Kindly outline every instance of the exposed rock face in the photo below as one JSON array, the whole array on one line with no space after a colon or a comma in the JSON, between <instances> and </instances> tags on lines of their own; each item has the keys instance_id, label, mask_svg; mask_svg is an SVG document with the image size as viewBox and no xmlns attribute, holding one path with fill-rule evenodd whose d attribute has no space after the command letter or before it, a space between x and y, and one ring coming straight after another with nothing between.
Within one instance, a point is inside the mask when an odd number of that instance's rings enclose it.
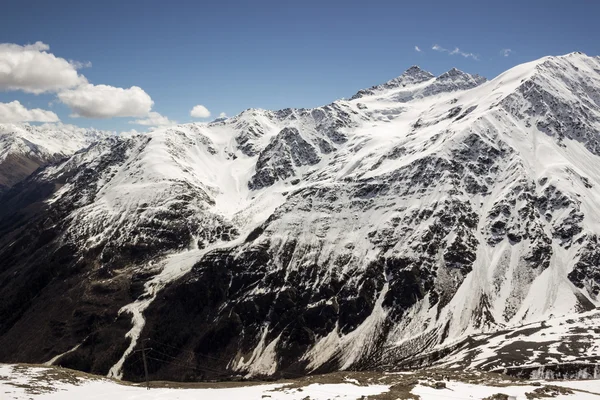
<instances>
[{"instance_id":1,"label":"exposed rock face","mask_svg":"<svg viewBox=\"0 0 600 400\"><path fill-rule=\"evenodd\" d=\"M250 189L259 189L273 185L276 181L283 180L293 176L294 167L310 166L318 163L320 160L317 150L307 141L302 137L298 129L286 127L278 133L264 150L260 152L256 166L256 172L248 183Z\"/></svg>"},{"instance_id":2,"label":"exposed rock face","mask_svg":"<svg viewBox=\"0 0 600 400\"><path fill-rule=\"evenodd\" d=\"M577 287L585 290L592 299L597 300L600 293L600 249L597 234L582 237L583 245L579 252L579 258L574 268L568 275L569 280Z\"/></svg>"},{"instance_id":3,"label":"exposed rock face","mask_svg":"<svg viewBox=\"0 0 600 400\"><path fill-rule=\"evenodd\" d=\"M128 138L107 138L61 162L45 167L0 196L0 361L46 361L112 376L139 379L143 371L134 351L143 337L153 340L150 371L154 379L196 379L428 364L463 354L467 368L475 354L446 346L470 340L472 334L486 334L491 347L496 329L515 330L520 324L588 311L599 305L598 235L600 198L600 165L596 147L600 129L600 59L574 54L521 65L489 82L454 69L436 78L414 66L397 79L360 92L350 101L339 101L316 109L252 110L207 124L189 124ZM500 360L484 366L499 369Z\"/></svg>"}]
</instances>

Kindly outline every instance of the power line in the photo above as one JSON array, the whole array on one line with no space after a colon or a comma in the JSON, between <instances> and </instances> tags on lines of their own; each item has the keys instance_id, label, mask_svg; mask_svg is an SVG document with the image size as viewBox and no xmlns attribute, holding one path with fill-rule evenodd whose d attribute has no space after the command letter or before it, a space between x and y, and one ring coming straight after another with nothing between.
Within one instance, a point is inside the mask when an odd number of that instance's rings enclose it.
<instances>
[{"instance_id":1,"label":"power line","mask_svg":"<svg viewBox=\"0 0 600 400\"><path fill-rule=\"evenodd\" d=\"M183 367L200 372L219 372L217 371L208 369L195 366L185 363L181 363L169 360L166 360L148 356L147 358L150 360L159 361L165 363L179 366Z\"/></svg>"},{"instance_id":2,"label":"power line","mask_svg":"<svg viewBox=\"0 0 600 400\"><path fill-rule=\"evenodd\" d=\"M202 369L208 372L210 372L228 374L228 371L224 370L219 370L206 367L199 367L195 366L187 361L180 358L174 357L156 350L155 349L155 353L157 353L163 356L163 357L167 357L171 359L176 361L180 361L191 367L195 369L198 368Z\"/></svg>"},{"instance_id":3,"label":"power line","mask_svg":"<svg viewBox=\"0 0 600 400\"><path fill-rule=\"evenodd\" d=\"M200 354L198 354L192 351L187 350L183 350L175 346L160 342L159 342L154 339L148 339L155 343L174 349L178 350L181 354L181 352L190 354L196 357L201 357L229 363L229 360L227 360L223 358L214 357L206 355Z\"/></svg>"},{"instance_id":4,"label":"power line","mask_svg":"<svg viewBox=\"0 0 600 400\"><path fill-rule=\"evenodd\" d=\"M146 351L145 344L148 340L149 339L146 339L142 340L142 353L144 368L145 375L146 381L147 390L151 389L150 388L148 372L148 369L146 357Z\"/></svg>"}]
</instances>

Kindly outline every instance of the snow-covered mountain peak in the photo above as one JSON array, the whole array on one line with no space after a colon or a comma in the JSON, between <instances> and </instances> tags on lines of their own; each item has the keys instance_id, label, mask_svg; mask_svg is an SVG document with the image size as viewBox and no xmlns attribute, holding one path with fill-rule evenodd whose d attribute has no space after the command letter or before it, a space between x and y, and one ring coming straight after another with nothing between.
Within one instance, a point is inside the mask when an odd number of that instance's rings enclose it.
<instances>
[{"instance_id":1,"label":"snow-covered mountain peak","mask_svg":"<svg viewBox=\"0 0 600 400\"><path fill-rule=\"evenodd\" d=\"M438 81L444 81L455 80L453 81L462 80L467 81L471 80L476 81L477 85L482 83L486 81L486 78L482 77L478 74L472 75L462 71L456 68L453 68L448 71L442 74L435 79Z\"/></svg>"},{"instance_id":2,"label":"snow-covered mountain peak","mask_svg":"<svg viewBox=\"0 0 600 400\"><path fill-rule=\"evenodd\" d=\"M367 89L363 89L357 92L350 100L357 99L363 97L377 94L394 89L403 88L413 86L435 78L433 74L423 70L415 64L399 76L390 80L383 84L373 86Z\"/></svg>"},{"instance_id":3,"label":"snow-covered mountain peak","mask_svg":"<svg viewBox=\"0 0 600 400\"><path fill-rule=\"evenodd\" d=\"M529 126L533 125L540 131L554 138L559 144L566 140L571 140L581 143L594 154L600 154L600 137L597 133L600 129L600 60L580 53L572 53L564 56L548 57L513 68L489 83L501 90L504 85L505 97L497 104Z\"/></svg>"},{"instance_id":4,"label":"snow-covered mountain peak","mask_svg":"<svg viewBox=\"0 0 600 400\"><path fill-rule=\"evenodd\" d=\"M401 85L406 85L422 83L435 77L434 75L429 72L422 69L419 66L415 65L409 68L404 72L397 78L393 79L384 85L388 88L392 88L397 87Z\"/></svg>"},{"instance_id":5,"label":"snow-covered mountain peak","mask_svg":"<svg viewBox=\"0 0 600 400\"><path fill-rule=\"evenodd\" d=\"M380 85L374 86L368 89L361 90L350 99L354 100L369 96L373 96L384 97L396 102L406 102L421 98L459 91L471 89L484 83L486 79L478 75L471 75L455 68L448 71L437 77L430 73L421 69L417 66L413 66L406 71L400 76Z\"/></svg>"},{"instance_id":6,"label":"snow-covered mountain peak","mask_svg":"<svg viewBox=\"0 0 600 400\"><path fill-rule=\"evenodd\" d=\"M452 68L452 69L435 78L434 82L427 88L423 92L422 96L430 96L445 92L445 93L471 89L487 81L485 78L476 74L472 75L464 72L456 68Z\"/></svg>"},{"instance_id":7,"label":"snow-covered mountain peak","mask_svg":"<svg viewBox=\"0 0 600 400\"><path fill-rule=\"evenodd\" d=\"M0 292L9 322L0 318L0 351L10 352L30 325L10 322L22 317L24 321L51 320L31 350L32 360L57 358L67 366L85 357L96 371L129 377L140 374L131 355L139 337L173 338L171 350L157 349L173 357L194 352L200 366L252 375L385 366L418 359L421 353L468 341L470 337L558 316L568 316L600 306L600 215L600 64L598 59L574 54L522 64L490 80L453 69L437 77L416 67L385 83L360 92L352 100L340 100L314 109L248 110L225 120L160 128L148 134L104 139L62 162L48 167L9 192L5 209L41 210L14 232L11 218L0 222L10 234L0 241L0 278L11 282L11 291ZM158 362L151 366L158 376L182 376L177 367ZM51 293L32 293L27 285L31 275L52 268L36 280ZM67 312L43 299L68 291ZM106 331L90 340L89 319ZM32 197L43 203L39 208L21 204ZM62 270L71 271L62 279L52 279ZM205 355L215 358L207 365Z\"/></svg>"},{"instance_id":8,"label":"snow-covered mountain peak","mask_svg":"<svg viewBox=\"0 0 600 400\"><path fill-rule=\"evenodd\" d=\"M424 74L428 75L432 75L428 72L423 70L420 66L416 65L414 65L410 67L405 71L404 71L402 75L411 76Z\"/></svg>"}]
</instances>

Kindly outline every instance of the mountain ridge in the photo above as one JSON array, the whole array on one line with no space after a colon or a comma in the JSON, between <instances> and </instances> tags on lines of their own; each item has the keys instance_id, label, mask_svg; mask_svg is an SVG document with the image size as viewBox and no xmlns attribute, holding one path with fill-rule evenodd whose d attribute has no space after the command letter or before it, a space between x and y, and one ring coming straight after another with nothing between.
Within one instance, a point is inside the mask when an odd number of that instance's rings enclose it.
<instances>
[{"instance_id":1,"label":"mountain ridge","mask_svg":"<svg viewBox=\"0 0 600 400\"><path fill-rule=\"evenodd\" d=\"M10 204L11 215L0 217L0 276L12 285L0 287L0 316L7 320L0 325L0 358L9 361L43 361L134 380L142 373L131 357L142 336L172 345L158 350L170 357L193 353L192 364L223 373L200 372L183 380L237 375L258 376L346 369L393 367L471 337L519 327L555 316L574 315L597 308L600 283L597 261L598 210L600 117L600 59L574 53L519 65L489 81L454 70L435 78L416 68L387 83L360 92L362 96L311 109L247 110L228 120L163 128L145 135L105 139L64 161L47 166L8 191L2 199L30 199ZM149 365L153 375L178 378L183 369L157 360ZM31 333L26 321L39 321L37 328L46 334L25 346L17 340ZM552 350L553 359L569 361L574 354ZM401 86L409 74L419 82ZM40 208L32 215L24 212L35 204ZM493 363L495 369L509 363L501 360ZM60 306L46 303L55 296ZM585 340L574 330L570 337ZM591 349L599 344L588 340Z\"/></svg>"}]
</instances>

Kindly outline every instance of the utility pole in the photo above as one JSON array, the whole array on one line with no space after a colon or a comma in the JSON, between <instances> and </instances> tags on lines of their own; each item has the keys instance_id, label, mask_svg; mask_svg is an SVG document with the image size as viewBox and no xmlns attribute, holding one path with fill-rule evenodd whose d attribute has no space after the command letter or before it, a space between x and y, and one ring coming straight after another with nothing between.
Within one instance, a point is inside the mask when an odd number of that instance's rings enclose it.
<instances>
[{"instance_id":1,"label":"utility pole","mask_svg":"<svg viewBox=\"0 0 600 400\"><path fill-rule=\"evenodd\" d=\"M146 353L145 344L148 339L144 339L143 341L142 339L142 353L144 368L146 383L147 390L151 389L150 388L149 384L148 369L147 364Z\"/></svg>"}]
</instances>

